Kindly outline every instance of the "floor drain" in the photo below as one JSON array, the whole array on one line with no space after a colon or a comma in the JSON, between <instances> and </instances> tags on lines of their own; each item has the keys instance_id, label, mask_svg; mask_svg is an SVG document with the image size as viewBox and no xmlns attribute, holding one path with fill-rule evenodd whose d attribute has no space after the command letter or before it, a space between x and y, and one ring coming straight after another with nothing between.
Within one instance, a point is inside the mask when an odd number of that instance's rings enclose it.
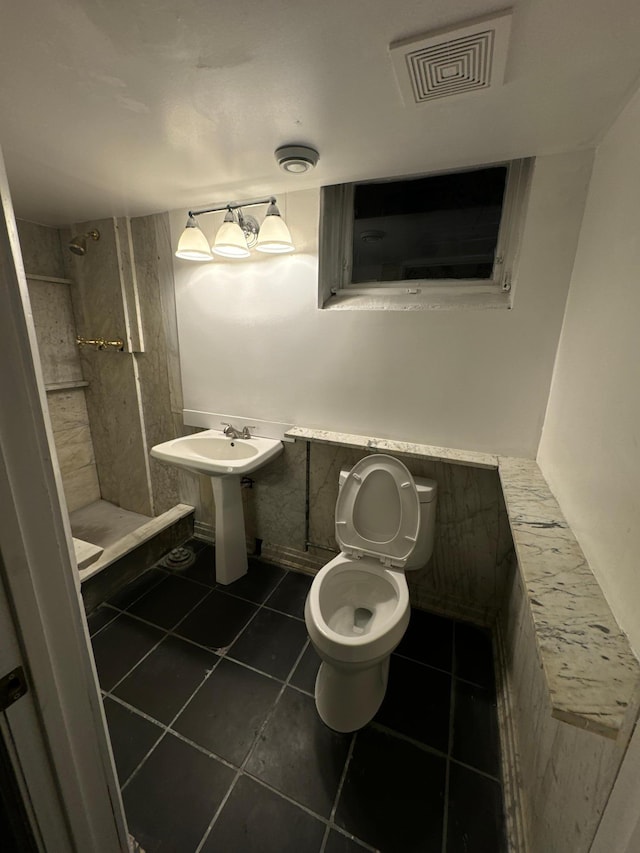
<instances>
[{"instance_id":1,"label":"floor drain","mask_svg":"<svg viewBox=\"0 0 640 853\"><path fill-rule=\"evenodd\" d=\"M195 553L190 548L182 547L178 547L169 552L160 562L159 565L169 569L176 570L185 569L192 565L195 561Z\"/></svg>"}]
</instances>

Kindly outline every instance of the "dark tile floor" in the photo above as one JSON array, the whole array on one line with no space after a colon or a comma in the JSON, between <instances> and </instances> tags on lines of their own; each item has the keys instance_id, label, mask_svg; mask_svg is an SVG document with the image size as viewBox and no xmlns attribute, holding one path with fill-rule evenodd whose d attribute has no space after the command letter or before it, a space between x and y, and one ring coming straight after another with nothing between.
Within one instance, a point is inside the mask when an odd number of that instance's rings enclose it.
<instances>
[{"instance_id":1,"label":"dark tile floor","mask_svg":"<svg viewBox=\"0 0 640 853\"><path fill-rule=\"evenodd\" d=\"M498 853L504 852L502 796L491 640L482 629L415 610L405 637L393 656L386 698L374 721L354 736L335 733L319 722L312 694L319 661L308 642L302 610L311 578L251 559L248 576L227 587L215 587L212 548L193 542L199 556L194 566L179 574L154 567L89 616L93 646L130 831L148 853L355 853L374 850L396 853Z\"/></svg>"}]
</instances>

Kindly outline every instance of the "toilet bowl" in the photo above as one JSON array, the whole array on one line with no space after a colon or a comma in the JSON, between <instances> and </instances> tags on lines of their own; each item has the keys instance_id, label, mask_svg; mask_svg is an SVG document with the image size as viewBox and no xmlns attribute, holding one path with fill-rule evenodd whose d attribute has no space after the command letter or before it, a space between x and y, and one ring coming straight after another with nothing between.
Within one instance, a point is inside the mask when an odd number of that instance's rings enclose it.
<instances>
[{"instance_id":1,"label":"toilet bowl","mask_svg":"<svg viewBox=\"0 0 640 853\"><path fill-rule=\"evenodd\" d=\"M342 470L336 512L336 537L342 552L321 569L313 581L305 605L305 621L311 641L322 661L315 683L316 706L321 719L335 731L348 732L359 729L372 719L382 702L387 686L390 655L402 638L410 619L409 595L404 570L425 565L432 552L435 515L436 484L433 480L414 479L404 464L390 456L375 454L360 461L350 471Z\"/></svg>"}]
</instances>

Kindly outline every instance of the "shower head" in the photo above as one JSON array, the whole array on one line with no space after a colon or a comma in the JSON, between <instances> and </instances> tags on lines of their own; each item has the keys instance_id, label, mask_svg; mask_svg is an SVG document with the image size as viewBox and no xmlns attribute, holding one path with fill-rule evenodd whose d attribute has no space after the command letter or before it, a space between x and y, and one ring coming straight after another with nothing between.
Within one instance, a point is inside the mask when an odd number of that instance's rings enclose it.
<instances>
[{"instance_id":1,"label":"shower head","mask_svg":"<svg viewBox=\"0 0 640 853\"><path fill-rule=\"evenodd\" d=\"M75 236L69 241L68 246L69 250L75 254L82 256L86 255L87 245L87 237L97 242L100 238L100 233L97 229L93 229L82 235Z\"/></svg>"}]
</instances>

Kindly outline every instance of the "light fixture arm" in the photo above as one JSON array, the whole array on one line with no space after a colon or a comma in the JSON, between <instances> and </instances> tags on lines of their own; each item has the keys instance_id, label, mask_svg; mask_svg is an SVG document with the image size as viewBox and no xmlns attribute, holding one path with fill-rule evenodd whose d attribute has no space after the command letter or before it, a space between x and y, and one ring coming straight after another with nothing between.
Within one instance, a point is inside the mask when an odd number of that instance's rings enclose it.
<instances>
[{"instance_id":1,"label":"light fixture arm","mask_svg":"<svg viewBox=\"0 0 640 853\"><path fill-rule=\"evenodd\" d=\"M190 210L188 214L191 217L196 217L203 214L218 212L225 210L236 210L241 208L266 204L277 203L274 195L266 198L262 198L239 202L230 202L192 211Z\"/></svg>"}]
</instances>

